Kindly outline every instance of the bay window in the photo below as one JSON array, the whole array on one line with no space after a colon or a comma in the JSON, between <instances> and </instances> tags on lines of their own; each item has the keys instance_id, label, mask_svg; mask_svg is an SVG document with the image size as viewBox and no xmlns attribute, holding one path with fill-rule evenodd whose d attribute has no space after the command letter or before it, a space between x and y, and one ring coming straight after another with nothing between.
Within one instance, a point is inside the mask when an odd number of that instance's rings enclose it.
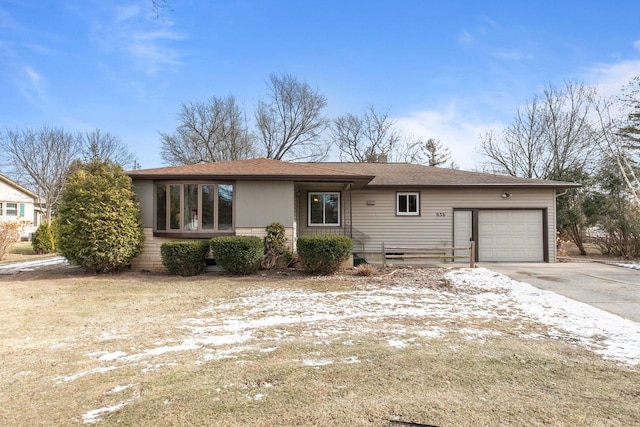
<instances>
[{"instance_id":1,"label":"bay window","mask_svg":"<svg viewBox=\"0 0 640 427\"><path fill-rule=\"evenodd\" d=\"M154 231L173 233L212 233L233 231L233 184L204 182L172 183L155 183L155 199L156 205L155 214Z\"/></svg>"}]
</instances>

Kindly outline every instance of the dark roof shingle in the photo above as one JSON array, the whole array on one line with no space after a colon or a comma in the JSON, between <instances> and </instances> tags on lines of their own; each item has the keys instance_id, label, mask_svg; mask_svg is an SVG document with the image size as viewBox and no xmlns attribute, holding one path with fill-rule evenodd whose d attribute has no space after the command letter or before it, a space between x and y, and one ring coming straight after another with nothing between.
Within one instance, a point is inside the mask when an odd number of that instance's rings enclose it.
<instances>
[{"instance_id":1,"label":"dark roof shingle","mask_svg":"<svg viewBox=\"0 0 640 427\"><path fill-rule=\"evenodd\" d=\"M126 173L134 179L175 179L206 178L210 179L279 180L309 180L334 181L369 181L374 177L364 174L325 167L322 163L295 163L263 158L209 163L129 171Z\"/></svg>"},{"instance_id":2,"label":"dark roof shingle","mask_svg":"<svg viewBox=\"0 0 640 427\"><path fill-rule=\"evenodd\" d=\"M253 159L180 166L128 171L127 174L134 179L201 179L238 180L284 180L330 182L356 182L369 188L450 187L483 187L562 188L579 187L576 183L536 179L523 178L494 174L433 167L424 165L403 163L349 163L337 162L299 163L260 158Z\"/></svg>"},{"instance_id":3,"label":"dark roof shingle","mask_svg":"<svg viewBox=\"0 0 640 427\"><path fill-rule=\"evenodd\" d=\"M536 179L522 178L505 175L466 171L415 164L401 163L354 163L329 162L320 164L326 167L347 172L355 172L376 177L368 183L367 188L386 187L499 187L503 186L516 187L540 187L561 188L576 187L580 185L575 183Z\"/></svg>"}]
</instances>

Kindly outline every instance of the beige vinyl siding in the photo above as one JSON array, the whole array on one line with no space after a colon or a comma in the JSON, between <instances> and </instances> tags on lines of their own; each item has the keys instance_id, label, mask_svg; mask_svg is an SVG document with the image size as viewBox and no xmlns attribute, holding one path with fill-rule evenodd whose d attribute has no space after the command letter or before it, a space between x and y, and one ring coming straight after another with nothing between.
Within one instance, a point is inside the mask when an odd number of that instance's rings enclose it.
<instances>
[{"instance_id":1,"label":"beige vinyl siding","mask_svg":"<svg viewBox=\"0 0 640 427\"><path fill-rule=\"evenodd\" d=\"M292 228L294 223L294 185L292 181L274 182L262 181L236 181L235 186L235 228L263 228L274 222L278 222L287 228Z\"/></svg>"},{"instance_id":2,"label":"beige vinyl siding","mask_svg":"<svg viewBox=\"0 0 640 427\"><path fill-rule=\"evenodd\" d=\"M496 208L500 209L543 208L548 209L548 225L549 261L554 262L556 258L555 235L555 189L508 189L512 196L506 199L501 197L504 189L405 189L401 191L420 191L420 216L396 216L396 190L367 190L353 191L353 226L370 237L366 243L366 252L380 252L382 244L426 246L452 245L453 231L453 208Z\"/></svg>"}]
</instances>

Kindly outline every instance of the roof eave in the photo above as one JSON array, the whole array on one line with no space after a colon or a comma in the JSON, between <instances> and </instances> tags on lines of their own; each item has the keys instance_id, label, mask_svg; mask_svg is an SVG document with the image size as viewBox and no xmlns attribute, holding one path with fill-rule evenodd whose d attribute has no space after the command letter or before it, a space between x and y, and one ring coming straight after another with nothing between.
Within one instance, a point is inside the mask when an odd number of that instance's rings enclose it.
<instances>
[{"instance_id":1,"label":"roof eave","mask_svg":"<svg viewBox=\"0 0 640 427\"><path fill-rule=\"evenodd\" d=\"M504 189L508 188L535 189L554 189L577 188L582 187L582 184L569 183L547 184L506 184L496 183L494 184L417 184L388 184L368 185L364 188L371 189L409 188L431 188L435 189L460 188L499 188Z\"/></svg>"},{"instance_id":2,"label":"roof eave","mask_svg":"<svg viewBox=\"0 0 640 427\"><path fill-rule=\"evenodd\" d=\"M297 175L293 174L287 175L226 175L204 174L158 174L128 173L132 180L202 180L241 181L280 181L313 182L370 182L376 176L360 175L330 176L322 175Z\"/></svg>"}]
</instances>

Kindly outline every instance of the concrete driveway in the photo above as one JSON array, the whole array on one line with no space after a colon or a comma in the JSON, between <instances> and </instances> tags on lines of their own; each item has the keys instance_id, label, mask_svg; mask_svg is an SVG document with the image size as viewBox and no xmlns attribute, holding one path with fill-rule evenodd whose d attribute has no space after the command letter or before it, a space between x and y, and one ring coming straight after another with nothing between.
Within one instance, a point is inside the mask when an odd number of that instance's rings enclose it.
<instances>
[{"instance_id":1,"label":"concrete driveway","mask_svg":"<svg viewBox=\"0 0 640 427\"><path fill-rule=\"evenodd\" d=\"M505 275L515 280L528 283L541 289L548 290L591 305L640 323L640 270L589 262L578 262L576 263L481 263L477 265Z\"/></svg>"}]
</instances>

